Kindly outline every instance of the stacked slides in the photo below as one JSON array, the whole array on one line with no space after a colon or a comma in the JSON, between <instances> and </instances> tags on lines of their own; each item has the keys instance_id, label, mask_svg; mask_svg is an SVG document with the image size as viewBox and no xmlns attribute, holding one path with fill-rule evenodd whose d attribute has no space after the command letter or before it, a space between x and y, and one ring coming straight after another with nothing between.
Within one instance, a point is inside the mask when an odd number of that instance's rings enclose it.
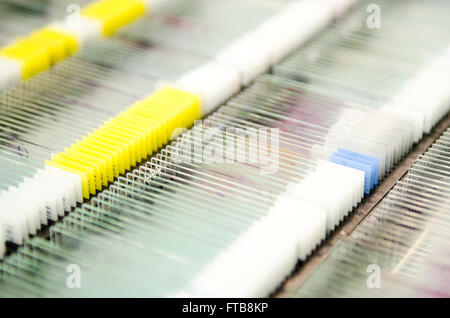
<instances>
[{"instance_id":1,"label":"stacked slides","mask_svg":"<svg viewBox=\"0 0 450 318\"><path fill-rule=\"evenodd\" d=\"M204 123L183 134L149 161L118 178L105 190L81 205L50 229L50 242L36 238L24 240L24 246L2 263L2 291L5 295L76 296L240 296L244 297L267 296L291 273L298 259L305 260L312 251L408 151L422 135L424 120L414 115L404 118L397 113L366 106L363 98L350 102L320 85L306 84L274 75L263 75L254 82L254 77L281 59L323 25L341 12L335 1L296 1L212 60L176 80L173 88L165 88L127 110L64 152L55 156L47 164L78 178L78 194L88 198L104 185L110 175L124 172L165 142L170 133L160 121L177 121L181 128L190 126L196 118L212 113ZM65 287L66 268L71 263L82 267L84 288L74 290ZM147 111L166 109L162 107L174 106L175 113L168 112L168 117L156 118ZM255 63L249 63L250 56L238 53L249 47L259 48ZM315 27L304 28L300 14L317 14L317 19L308 19ZM249 82L250 86L212 114L217 106ZM257 148L256 161L246 154ZM85 147L99 152L81 155ZM60 191L71 188L68 177ZM419 118L416 125L408 125L409 118ZM109 150L101 153L97 147ZM183 111L189 118L179 116Z\"/></svg>"}]
</instances>

